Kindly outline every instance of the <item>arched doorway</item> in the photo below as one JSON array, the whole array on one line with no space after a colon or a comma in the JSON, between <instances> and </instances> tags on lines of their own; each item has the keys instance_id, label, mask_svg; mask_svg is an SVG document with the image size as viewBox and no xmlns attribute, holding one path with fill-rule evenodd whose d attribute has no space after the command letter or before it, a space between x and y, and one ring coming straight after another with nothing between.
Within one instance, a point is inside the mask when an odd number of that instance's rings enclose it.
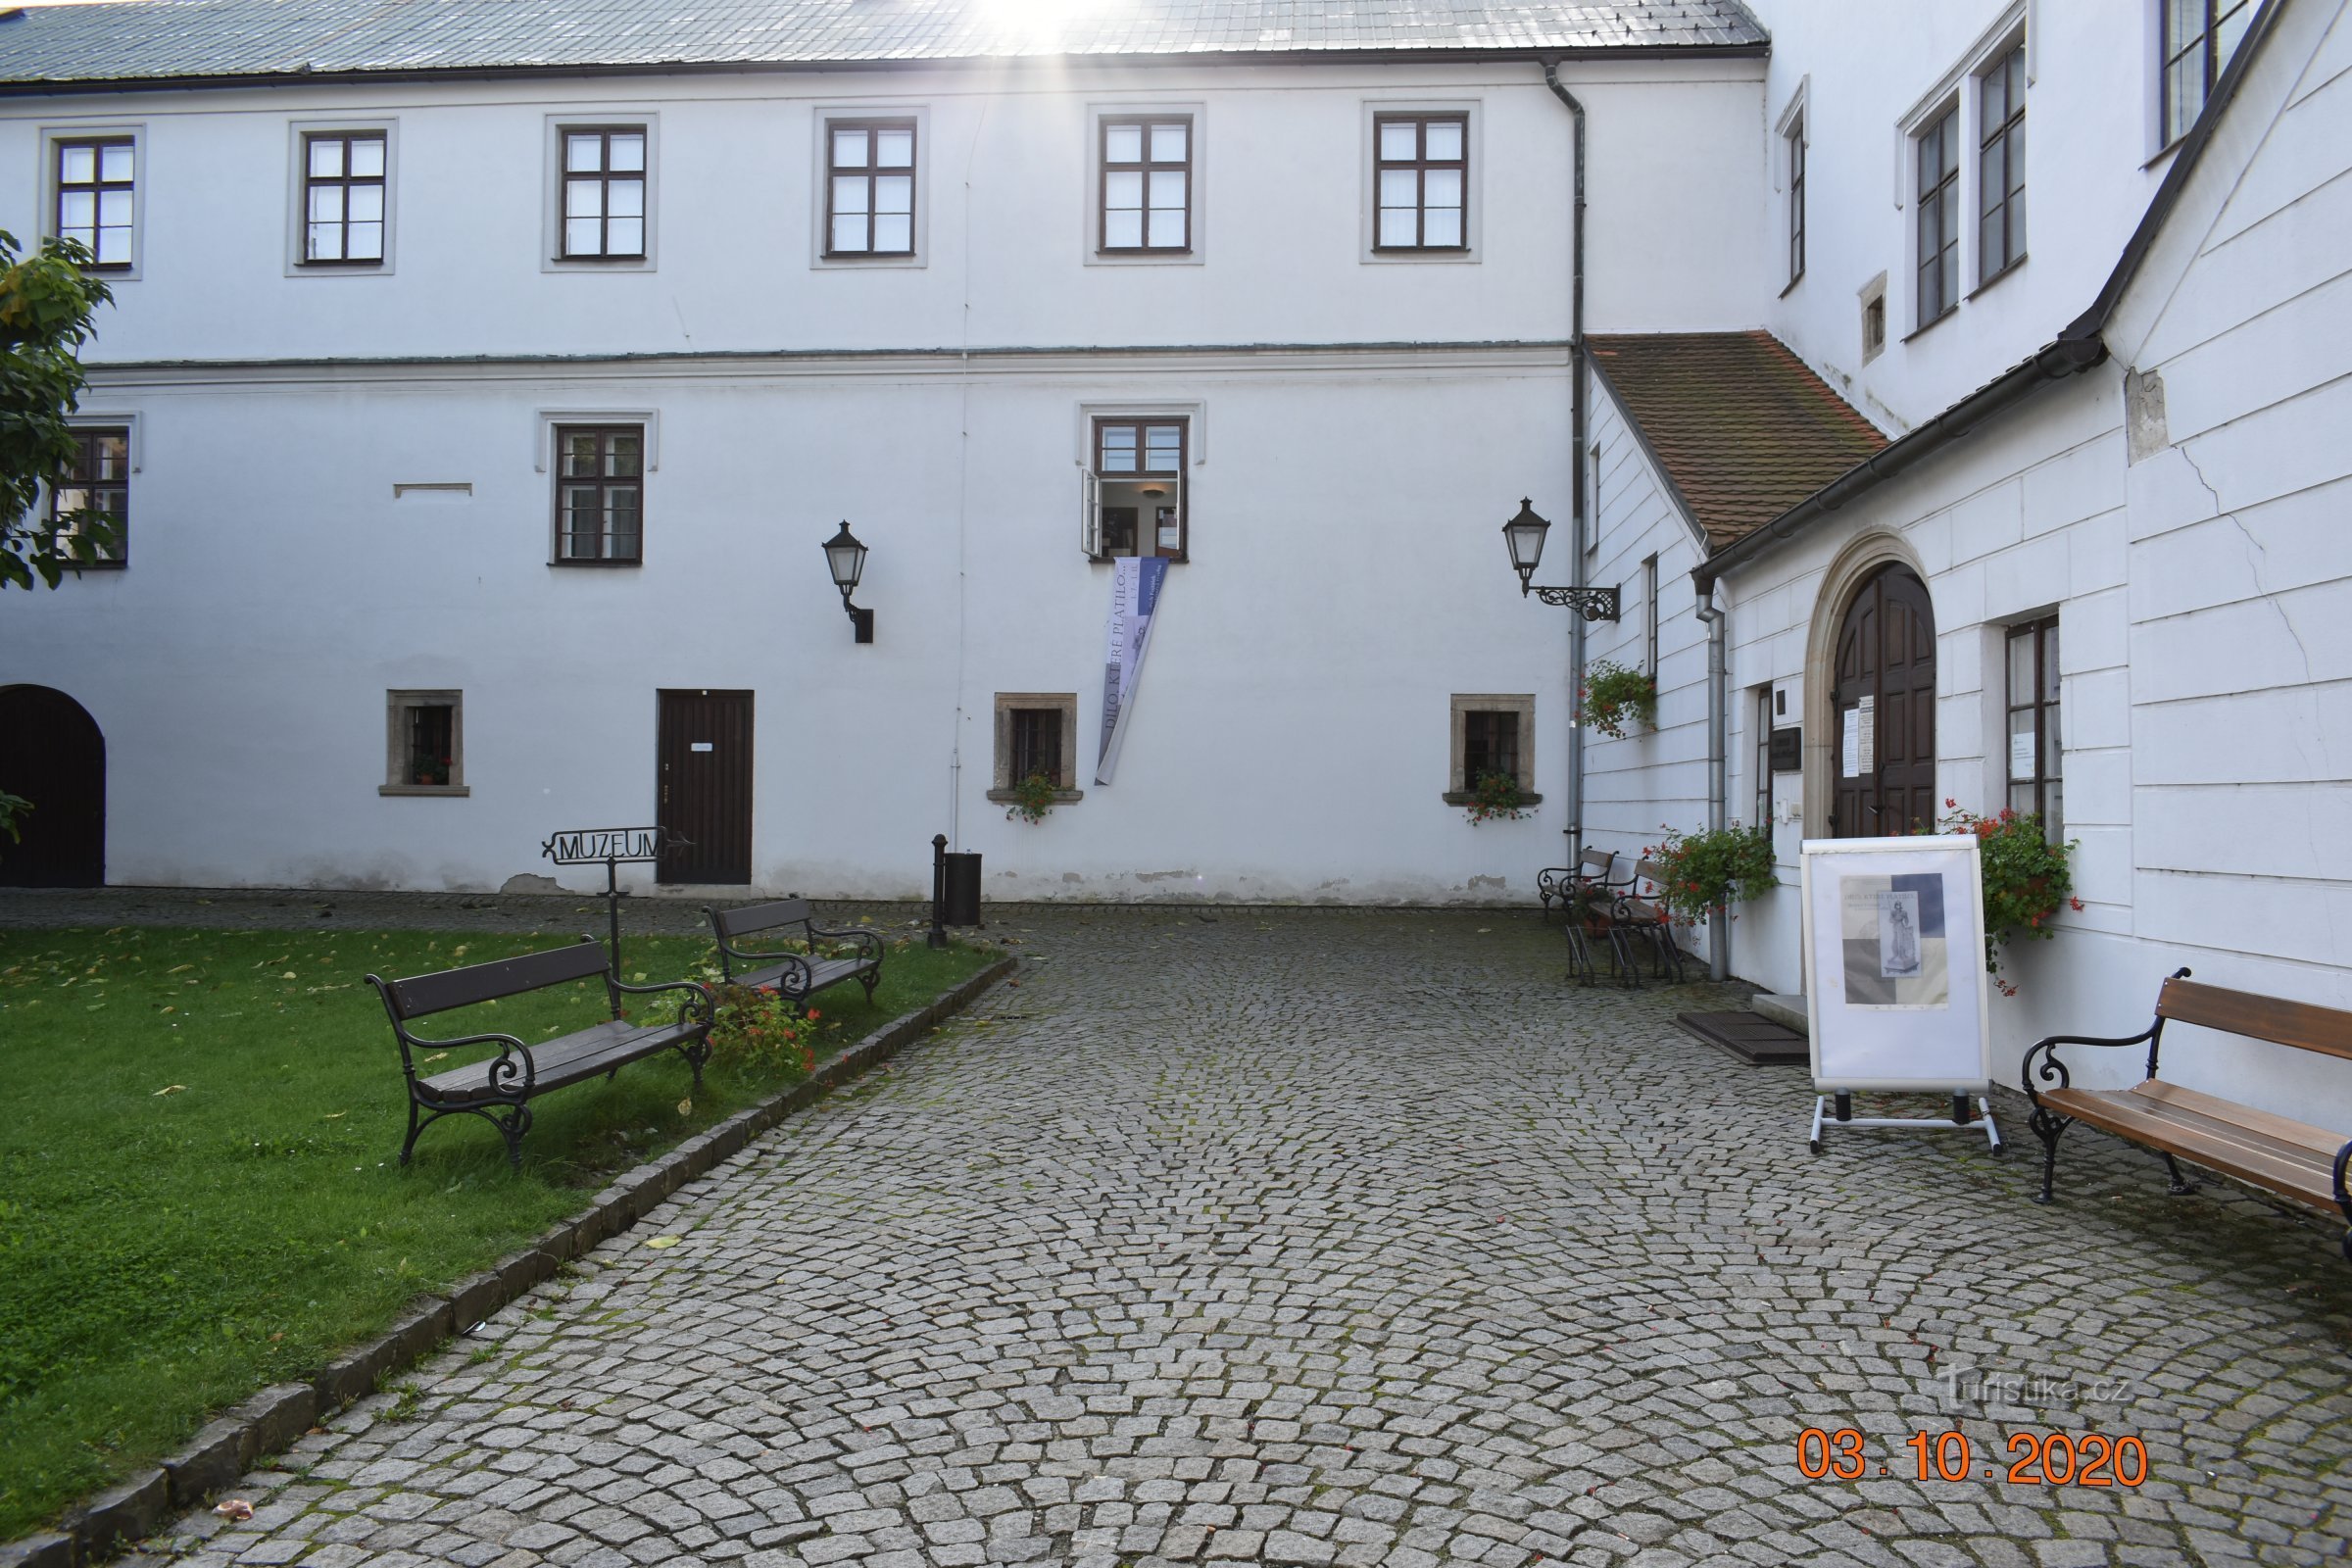
<instances>
[{"instance_id":1,"label":"arched doorway","mask_svg":"<svg viewBox=\"0 0 2352 1568\"><path fill-rule=\"evenodd\" d=\"M0 789L31 802L34 808L19 817L20 842L10 843L0 834L0 887L83 887L104 885L106 760L104 736L88 712L72 697L46 686L0 686Z\"/></svg>"},{"instance_id":2,"label":"arched doorway","mask_svg":"<svg viewBox=\"0 0 2352 1568\"><path fill-rule=\"evenodd\" d=\"M1888 562L1857 587L1839 621L1834 656L1831 836L1867 837L1920 830L1936 821L1936 638L1933 609L1925 583L1903 564Z\"/></svg>"}]
</instances>

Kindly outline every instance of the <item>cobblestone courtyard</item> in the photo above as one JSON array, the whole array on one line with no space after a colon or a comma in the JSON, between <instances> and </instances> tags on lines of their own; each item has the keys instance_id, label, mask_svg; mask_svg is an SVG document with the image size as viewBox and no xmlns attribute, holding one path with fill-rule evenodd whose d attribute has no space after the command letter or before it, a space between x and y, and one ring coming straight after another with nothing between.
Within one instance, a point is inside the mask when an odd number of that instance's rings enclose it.
<instances>
[{"instance_id":1,"label":"cobblestone courtyard","mask_svg":"<svg viewBox=\"0 0 2352 1568\"><path fill-rule=\"evenodd\" d=\"M2153 1158L2082 1128L2071 1135L2058 1206L2027 1202L2034 1146L2011 1097L2006 1160L1969 1137L1852 1134L1808 1156L1804 1070L1747 1068L1675 1029L1672 1012L1730 1001L1703 985L1627 995L1564 987L1559 938L1528 914L1155 909L1019 913L990 931L1035 961L892 1068L814 1107L387 1392L335 1416L247 1488L255 1520L182 1519L171 1545L203 1563L931 1564L1262 1562L1308 1564L2321 1562L2352 1545L2352 1280L2328 1230L2224 1190L2170 1200ZM2006 1482L2010 1435L2056 1429L2143 1439L2149 1474L2137 1488ZM1795 1440L1805 1426L1866 1433L1864 1479L1803 1479ZM1955 1431L1974 1445L1970 1480L1918 1482L1909 1436ZM366 902L323 918L395 921ZM477 908L430 923L505 924Z\"/></svg>"}]
</instances>

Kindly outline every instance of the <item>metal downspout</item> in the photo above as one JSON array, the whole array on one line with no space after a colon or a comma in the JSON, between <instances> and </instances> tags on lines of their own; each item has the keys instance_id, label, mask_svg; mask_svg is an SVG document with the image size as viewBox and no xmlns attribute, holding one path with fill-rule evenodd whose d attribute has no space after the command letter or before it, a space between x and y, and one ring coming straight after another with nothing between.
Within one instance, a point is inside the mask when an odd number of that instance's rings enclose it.
<instances>
[{"instance_id":1,"label":"metal downspout","mask_svg":"<svg viewBox=\"0 0 2352 1568\"><path fill-rule=\"evenodd\" d=\"M1708 831L1719 832L1727 825L1728 784L1727 771L1728 722L1727 615L1714 602L1712 584L1696 605L1695 613L1707 626L1707 662ZM1728 980L1730 971L1731 920L1728 908L1721 918L1709 918L1710 976L1716 981Z\"/></svg>"},{"instance_id":2,"label":"metal downspout","mask_svg":"<svg viewBox=\"0 0 2352 1568\"><path fill-rule=\"evenodd\" d=\"M1554 60L1543 63L1545 84L1570 112L1574 122L1571 324L1570 329L1572 426L1572 586L1587 586L1586 451L1587 447L1586 352L1585 346L1586 111L1580 101L1559 82ZM1577 708L1585 677L1587 641L1585 617L1579 613L1570 615L1570 680L1571 706L1568 759L1568 863L1576 864L1584 843L1585 744Z\"/></svg>"}]
</instances>

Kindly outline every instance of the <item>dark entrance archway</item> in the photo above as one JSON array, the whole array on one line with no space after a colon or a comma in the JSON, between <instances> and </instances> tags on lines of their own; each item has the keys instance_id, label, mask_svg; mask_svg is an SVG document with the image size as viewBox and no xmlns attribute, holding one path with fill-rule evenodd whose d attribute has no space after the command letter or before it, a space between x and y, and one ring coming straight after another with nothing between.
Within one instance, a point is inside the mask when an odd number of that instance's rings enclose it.
<instances>
[{"instance_id":1,"label":"dark entrance archway","mask_svg":"<svg viewBox=\"0 0 2352 1568\"><path fill-rule=\"evenodd\" d=\"M105 876L106 755L104 737L89 713L68 694L39 685L0 686L0 789L30 801L34 808L19 819L21 842L9 843L0 835L0 887L84 887L104 885Z\"/></svg>"},{"instance_id":2,"label":"dark entrance archway","mask_svg":"<svg viewBox=\"0 0 2352 1568\"><path fill-rule=\"evenodd\" d=\"M1924 583L1905 565L1889 563L1861 583L1844 612L1836 646L1833 709L1837 724L1831 738L1834 790L1830 828L1834 837L1867 837L1920 830L1936 821L1936 635L1932 603Z\"/></svg>"}]
</instances>

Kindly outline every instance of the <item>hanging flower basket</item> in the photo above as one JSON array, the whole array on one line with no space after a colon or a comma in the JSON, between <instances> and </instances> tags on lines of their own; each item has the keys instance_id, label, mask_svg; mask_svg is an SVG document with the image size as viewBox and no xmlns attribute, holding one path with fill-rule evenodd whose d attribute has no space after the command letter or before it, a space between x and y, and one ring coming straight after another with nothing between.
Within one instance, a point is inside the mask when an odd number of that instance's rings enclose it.
<instances>
[{"instance_id":1,"label":"hanging flower basket","mask_svg":"<svg viewBox=\"0 0 2352 1568\"><path fill-rule=\"evenodd\" d=\"M1657 689L1654 675L1603 660L1588 664L1585 681L1579 693L1579 720L1612 739L1625 739L1634 725L1647 730L1655 727Z\"/></svg>"}]
</instances>

